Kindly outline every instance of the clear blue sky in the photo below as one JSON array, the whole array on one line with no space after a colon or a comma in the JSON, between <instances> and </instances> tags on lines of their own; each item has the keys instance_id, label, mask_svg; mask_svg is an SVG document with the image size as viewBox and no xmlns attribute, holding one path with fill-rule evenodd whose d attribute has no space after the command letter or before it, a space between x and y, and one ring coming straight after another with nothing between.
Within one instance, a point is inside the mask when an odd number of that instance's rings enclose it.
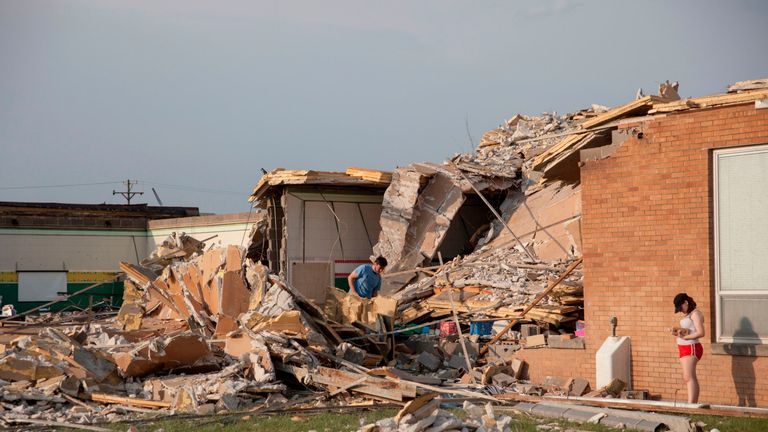
<instances>
[{"instance_id":1,"label":"clear blue sky","mask_svg":"<svg viewBox=\"0 0 768 432\"><path fill-rule=\"evenodd\" d=\"M631 100L639 87L653 94L662 80L679 80L682 97L721 93L730 82L768 76L768 1L576 1L564 0L492 1L414 0L402 1L318 1L76 0L70 1L0 0L0 201L124 202L111 191L123 187L119 183L57 188L28 188L32 186L106 183L138 178L143 202L156 203L149 187L156 188L165 205L196 206L215 213L248 211L247 196L265 168L342 170L351 165L387 170L417 161L437 161L470 148L465 121L476 143L481 134L516 113L569 112L597 103L612 106Z\"/></svg>"}]
</instances>

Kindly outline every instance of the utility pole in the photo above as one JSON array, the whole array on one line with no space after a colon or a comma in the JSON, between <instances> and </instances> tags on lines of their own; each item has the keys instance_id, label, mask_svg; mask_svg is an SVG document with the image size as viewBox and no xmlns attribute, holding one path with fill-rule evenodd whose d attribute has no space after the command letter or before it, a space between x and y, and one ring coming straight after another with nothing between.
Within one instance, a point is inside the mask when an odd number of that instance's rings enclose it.
<instances>
[{"instance_id":1,"label":"utility pole","mask_svg":"<svg viewBox=\"0 0 768 432\"><path fill-rule=\"evenodd\" d=\"M127 186L127 191L123 192L124 191L117 191L113 190L113 195L121 194L127 201L127 204L130 205L131 198L135 195L143 195L143 192L134 192L130 189L138 182L134 181L132 184L130 180L126 180L128 181L122 182Z\"/></svg>"}]
</instances>

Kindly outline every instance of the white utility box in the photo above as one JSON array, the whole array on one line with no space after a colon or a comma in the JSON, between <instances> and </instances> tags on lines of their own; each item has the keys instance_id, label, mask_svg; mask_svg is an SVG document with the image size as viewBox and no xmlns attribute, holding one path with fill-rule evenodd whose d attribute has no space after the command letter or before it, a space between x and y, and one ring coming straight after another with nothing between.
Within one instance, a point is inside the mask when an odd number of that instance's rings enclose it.
<instances>
[{"instance_id":1,"label":"white utility box","mask_svg":"<svg viewBox=\"0 0 768 432\"><path fill-rule=\"evenodd\" d=\"M623 381L627 384L627 389L631 388L631 359L630 338L627 336L616 337L612 336L607 338L596 353L596 387L600 388L607 385L614 379L619 379Z\"/></svg>"}]
</instances>

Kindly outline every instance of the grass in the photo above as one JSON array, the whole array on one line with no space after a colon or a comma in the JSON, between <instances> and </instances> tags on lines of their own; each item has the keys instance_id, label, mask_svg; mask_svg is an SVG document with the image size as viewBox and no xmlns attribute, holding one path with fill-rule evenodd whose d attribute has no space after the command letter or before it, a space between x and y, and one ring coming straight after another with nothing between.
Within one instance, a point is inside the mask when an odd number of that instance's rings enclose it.
<instances>
[{"instance_id":1,"label":"grass","mask_svg":"<svg viewBox=\"0 0 768 432\"><path fill-rule=\"evenodd\" d=\"M135 423L136 428L142 432L153 432L161 428L166 432L204 432L225 431L229 432L254 431L287 432L306 432L312 430L320 432L355 431L361 426L360 419L364 417L366 424L385 418L394 416L397 412L396 408L371 411L341 412L297 413L266 415L251 415L244 413L237 415L211 416L181 419L173 418L159 421ZM115 430L126 430L129 425L124 424L115 426Z\"/></svg>"},{"instance_id":2,"label":"grass","mask_svg":"<svg viewBox=\"0 0 768 432\"><path fill-rule=\"evenodd\" d=\"M215 416L181 419L170 419L153 422L142 422L134 425L141 432L153 432L161 429L165 432L209 432L218 431L235 432L248 431L305 432L313 430L319 432L355 431L363 424L373 423L380 419L394 416L398 410L390 409L340 413L329 412L293 414L263 415L258 416L243 414L235 416ZM603 432L616 430L598 425L584 425L552 419L538 419L527 416L510 414L515 420L512 425L512 432L541 432L536 427L543 424L558 427L549 429L554 432L569 430ZM126 430L129 426L125 424L115 424L115 430ZM462 417L465 413L457 408L453 413Z\"/></svg>"},{"instance_id":3,"label":"grass","mask_svg":"<svg viewBox=\"0 0 768 432\"><path fill-rule=\"evenodd\" d=\"M708 431L713 428L717 428L722 432L738 431L739 432L759 432L768 431L768 419L760 418L733 417L695 415L690 418L695 421L700 421L706 424L704 430Z\"/></svg>"},{"instance_id":4,"label":"grass","mask_svg":"<svg viewBox=\"0 0 768 432\"><path fill-rule=\"evenodd\" d=\"M394 409L377 409L364 411L342 412L292 413L268 415L250 415L246 413L239 414L188 418L169 418L164 420L139 422L133 423L140 432L154 432L161 428L164 432L204 432L223 431L230 432L253 431L288 432L305 432L313 430L319 432L355 431L360 427L362 418L365 425L381 419L394 416L398 411ZM547 425L549 431L581 431L604 432L617 430L599 425L574 423L560 420L536 418L524 415L510 415L516 420L512 424L512 432L542 432L536 426ZM768 430L768 419L760 419L741 417L727 417L694 415L690 419L705 423L704 431L716 428L723 432L733 431L746 432L760 432ZM116 430L125 431L130 426L124 423L109 425ZM454 408L453 413L463 417L465 412Z\"/></svg>"}]
</instances>

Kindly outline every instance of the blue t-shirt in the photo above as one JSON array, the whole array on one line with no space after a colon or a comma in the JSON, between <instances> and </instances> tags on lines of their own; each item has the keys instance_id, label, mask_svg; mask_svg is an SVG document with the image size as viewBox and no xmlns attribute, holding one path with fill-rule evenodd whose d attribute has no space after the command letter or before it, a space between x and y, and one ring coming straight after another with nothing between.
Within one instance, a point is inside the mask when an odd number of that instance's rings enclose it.
<instances>
[{"instance_id":1,"label":"blue t-shirt","mask_svg":"<svg viewBox=\"0 0 768 432\"><path fill-rule=\"evenodd\" d=\"M370 264L364 264L357 267L354 272L357 276L354 282L355 290L358 295L363 298L372 298L374 294L380 289L381 283L381 277L373 270L373 266Z\"/></svg>"}]
</instances>

